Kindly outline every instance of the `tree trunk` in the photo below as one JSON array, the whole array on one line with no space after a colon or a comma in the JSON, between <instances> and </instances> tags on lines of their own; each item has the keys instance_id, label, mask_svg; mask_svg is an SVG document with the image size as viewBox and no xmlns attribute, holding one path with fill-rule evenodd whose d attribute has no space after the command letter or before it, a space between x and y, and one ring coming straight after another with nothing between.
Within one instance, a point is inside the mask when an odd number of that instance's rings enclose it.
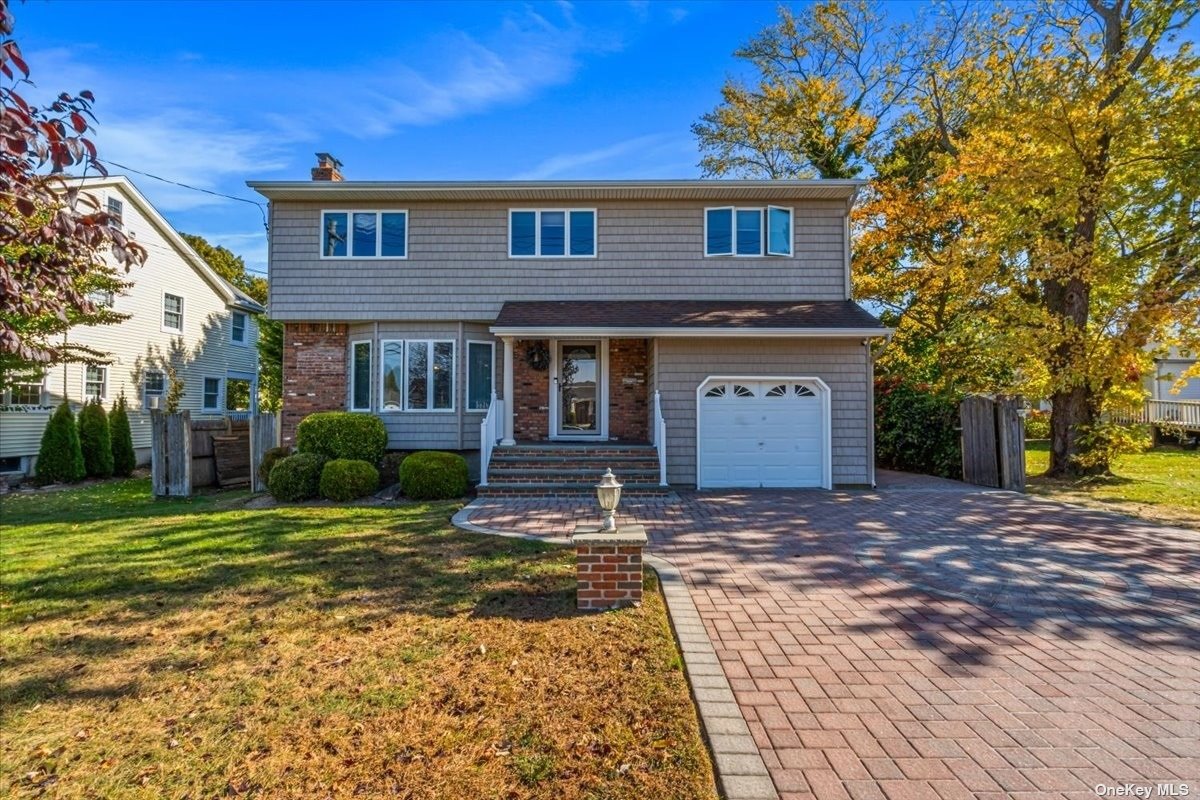
<instances>
[{"instance_id":1,"label":"tree trunk","mask_svg":"<svg viewBox=\"0 0 1200 800\"><path fill-rule=\"evenodd\" d=\"M1050 424L1050 463L1046 475L1054 477L1076 477L1086 474L1105 473L1108 468L1107 463L1084 469L1073 459L1080 451L1078 440L1081 431L1094 425L1098 418L1095 400L1086 386L1076 386L1071 389L1054 393L1051 397L1052 409Z\"/></svg>"}]
</instances>

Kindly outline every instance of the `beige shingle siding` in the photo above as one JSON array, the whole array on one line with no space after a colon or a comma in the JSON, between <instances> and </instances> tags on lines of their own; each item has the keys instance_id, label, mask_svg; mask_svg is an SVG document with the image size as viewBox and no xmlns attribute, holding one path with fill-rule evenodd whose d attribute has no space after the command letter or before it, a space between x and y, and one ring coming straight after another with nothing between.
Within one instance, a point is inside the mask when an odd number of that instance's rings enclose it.
<instances>
[{"instance_id":1,"label":"beige shingle siding","mask_svg":"<svg viewBox=\"0 0 1200 800\"><path fill-rule=\"evenodd\" d=\"M594 299L769 299L836 300L845 299L843 202L809 201L789 204L794 208L794 257L704 258L704 209L717 203L685 202L611 202L588 204L598 209L597 257L588 259L508 259L508 205L492 203L447 203L405 204L409 212L409 258L402 260L320 259L320 214L327 204L278 201L273 204L271 243L271 316L287 320L492 320L505 300Z\"/></svg>"},{"instance_id":2,"label":"beige shingle siding","mask_svg":"<svg viewBox=\"0 0 1200 800\"><path fill-rule=\"evenodd\" d=\"M668 482L673 485L696 485L696 389L705 378L716 375L818 377L831 387L832 469L834 484L869 484L868 417L866 389L868 378L868 349L857 339L802 340L798 339L659 339L656 368L668 433Z\"/></svg>"},{"instance_id":3,"label":"beige shingle siding","mask_svg":"<svg viewBox=\"0 0 1200 800\"><path fill-rule=\"evenodd\" d=\"M460 326L457 322L436 321L402 322L389 322L352 324L349 328L349 342L368 340L373 341L371 370L372 410L383 420L389 436L389 449L412 450L416 449L477 450L480 446L480 424L483 420L483 412L466 412L466 346L468 341L493 341L495 345L493 387L501 386L502 346L489 332L487 323L464 323ZM396 412L378 413L381 360L380 341L387 339L427 339L454 340L456 344L455 410L451 412ZM352 388L349 374L346 385Z\"/></svg>"}]
</instances>

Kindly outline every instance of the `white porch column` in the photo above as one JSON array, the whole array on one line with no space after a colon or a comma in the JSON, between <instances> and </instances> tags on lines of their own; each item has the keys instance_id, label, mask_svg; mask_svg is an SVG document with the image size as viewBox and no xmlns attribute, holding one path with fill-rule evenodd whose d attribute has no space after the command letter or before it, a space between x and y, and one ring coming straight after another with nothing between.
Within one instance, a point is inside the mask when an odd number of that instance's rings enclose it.
<instances>
[{"instance_id":1,"label":"white porch column","mask_svg":"<svg viewBox=\"0 0 1200 800\"><path fill-rule=\"evenodd\" d=\"M514 432L514 343L514 337L503 337L504 351L504 375L503 379L504 405L503 437L500 445L515 445Z\"/></svg>"}]
</instances>

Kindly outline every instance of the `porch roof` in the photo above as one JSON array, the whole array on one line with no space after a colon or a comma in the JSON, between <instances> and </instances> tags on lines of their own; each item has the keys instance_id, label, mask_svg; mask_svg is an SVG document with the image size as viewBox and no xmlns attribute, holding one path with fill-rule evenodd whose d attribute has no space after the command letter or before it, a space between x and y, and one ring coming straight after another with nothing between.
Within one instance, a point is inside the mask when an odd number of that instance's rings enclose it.
<instances>
[{"instance_id":1,"label":"porch roof","mask_svg":"<svg viewBox=\"0 0 1200 800\"><path fill-rule=\"evenodd\" d=\"M538 302L505 302L491 330L497 336L685 336L883 337L892 334L875 317L851 301L540 301Z\"/></svg>"}]
</instances>

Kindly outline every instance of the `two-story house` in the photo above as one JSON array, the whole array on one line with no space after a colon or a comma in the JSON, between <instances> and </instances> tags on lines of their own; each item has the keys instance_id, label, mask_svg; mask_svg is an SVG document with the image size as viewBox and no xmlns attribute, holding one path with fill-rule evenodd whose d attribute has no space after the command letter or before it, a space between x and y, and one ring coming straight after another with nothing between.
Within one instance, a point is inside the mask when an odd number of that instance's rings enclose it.
<instances>
[{"instance_id":1,"label":"two-story house","mask_svg":"<svg viewBox=\"0 0 1200 800\"><path fill-rule=\"evenodd\" d=\"M80 402L98 397L109 410L123 392L129 407L134 443L141 464L149 460L151 408L166 407L169 364L184 389L179 408L190 410L193 418L217 417L254 408L258 387L257 316L266 309L224 280L192 249L126 177L83 178L84 191L148 252L146 263L120 275L130 284L123 292L91 298L129 317L116 325L76 326L68 334L69 341L106 354L104 363L69 363L51 368L32 382L9 385L0 398L0 473L25 474L32 472L45 426L54 408L67 397L77 409Z\"/></svg>"},{"instance_id":2,"label":"two-story house","mask_svg":"<svg viewBox=\"0 0 1200 800\"><path fill-rule=\"evenodd\" d=\"M490 491L521 488L542 492L589 488L606 463L620 463L633 486L824 487L873 484L872 340L889 332L850 299L849 212L861 183L853 181L659 181L363 182L342 180L336 159L321 153L311 181L248 183L270 201L270 314L285 323L283 438L291 441L298 421L313 410L340 409L377 414L388 428L391 447L483 451L482 472Z\"/></svg>"}]
</instances>

